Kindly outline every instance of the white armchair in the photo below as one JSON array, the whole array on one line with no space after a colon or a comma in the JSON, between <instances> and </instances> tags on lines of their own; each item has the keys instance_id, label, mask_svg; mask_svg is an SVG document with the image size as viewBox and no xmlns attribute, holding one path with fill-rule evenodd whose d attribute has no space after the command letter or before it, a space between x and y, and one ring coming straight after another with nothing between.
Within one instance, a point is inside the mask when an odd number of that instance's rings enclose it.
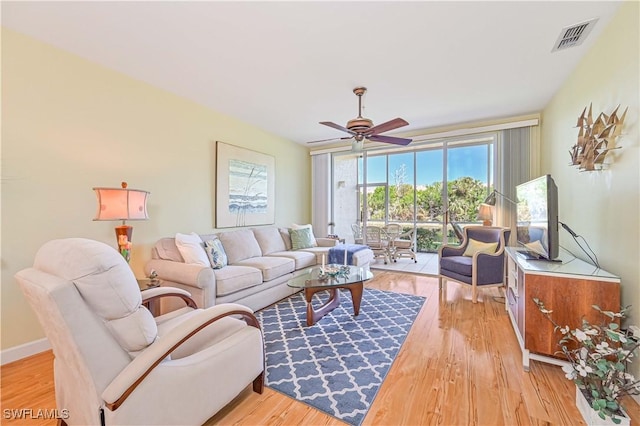
<instances>
[{"instance_id":1,"label":"white armchair","mask_svg":"<svg viewBox=\"0 0 640 426\"><path fill-rule=\"evenodd\" d=\"M116 250L102 243L86 239L74 238L47 242L37 253L33 267L19 272L16 277L27 299L36 313L53 349L56 402L59 409L67 409L70 417L65 420L68 425L177 424L202 424L228 403L252 382L254 391L261 393L264 385L264 350L262 333L252 311L243 305L224 304L205 309L195 309L187 291L165 287L145 291L145 300L170 296L186 300L187 306L154 319L143 303L141 293L130 267Z\"/></svg>"}]
</instances>

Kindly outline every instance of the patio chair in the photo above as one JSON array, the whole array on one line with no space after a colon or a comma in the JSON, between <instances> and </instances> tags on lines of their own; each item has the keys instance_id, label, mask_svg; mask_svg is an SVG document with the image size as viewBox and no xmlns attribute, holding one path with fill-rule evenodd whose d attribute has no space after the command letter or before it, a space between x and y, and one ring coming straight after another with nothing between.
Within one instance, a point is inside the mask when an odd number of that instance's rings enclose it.
<instances>
[{"instance_id":1,"label":"patio chair","mask_svg":"<svg viewBox=\"0 0 640 426\"><path fill-rule=\"evenodd\" d=\"M354 237L354 243L357 244L363 244L363 238L362 227L359 223L355 223L351 225L352 232Z\"/></svg>"},{"instance_id":2,"label":"patio chair","mask_svg":"<svg viewBox=\"0 0 640 426\"><path fill-rule=\"evenodd\" d=\"M397 258L408 257L414 260L414 263L417 263L416 252L416 247L415 228L411 228L409 231L399 234L398 238L395 238L392 243L394 247L393 254L394 262L397 262Z\"/></svg>"},{"instance_id":3,"label":"patio chair","mask_svg":"<svg viewBox=\"0 0 640 426\"><path fill-rule=\"evenodd\" d=\"M384 238L384 232L381 227L373 226L365 226L366 243L373 252L374 254L374 259L381 256L384 260L384 264L387 264L389 261L388 248L388 242Z\"/></svg>"},{"instance_id":4,"label":"patio chair","mask_svg":"<svg viewBox=\"0 0 640 426\"><path fill-rule=\"evenodd\" d=\"M402 231L402 227L396 223L390 223L382 228L383 233L382 236L383 240L385 240L387 244L387 256L390 261L394 259L395 253L395 249L394 240L399 237Z\"/></svg>"}]
</instances>

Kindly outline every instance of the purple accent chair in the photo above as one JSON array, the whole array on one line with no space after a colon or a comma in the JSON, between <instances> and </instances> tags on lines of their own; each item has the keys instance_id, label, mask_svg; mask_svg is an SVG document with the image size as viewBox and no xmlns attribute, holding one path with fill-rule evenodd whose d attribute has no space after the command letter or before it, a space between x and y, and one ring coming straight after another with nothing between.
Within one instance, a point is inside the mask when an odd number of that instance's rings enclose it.
<instances>
[{"instance_id":1,"label":"purple accent chair","mask_svg":"<svg viewBox=\"0 0 640 426\"><path fill-rule=\"evenodd\" d=\"M439 251L439 287L442 288L443 279L449 279L472 286L472 302L477 304L477 295L478 287L490 287L503 285L505 273L505 266L504 251L506 243L509 239L511 230L507 228L482 226L470 226L463 229L464 238L460 246L443 245ZM492 254L482 253L476 253L471 257L463 255L470 239L487 243L498 242L496 252Z\"/></svg>"}]
</instances>

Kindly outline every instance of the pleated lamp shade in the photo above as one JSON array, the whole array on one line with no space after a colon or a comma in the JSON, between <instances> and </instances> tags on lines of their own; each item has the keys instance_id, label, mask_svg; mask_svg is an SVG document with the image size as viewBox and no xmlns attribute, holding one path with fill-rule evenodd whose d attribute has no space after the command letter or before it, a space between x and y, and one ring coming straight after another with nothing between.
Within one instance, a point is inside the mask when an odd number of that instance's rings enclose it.
<instances>
[{"instance_id":1,"label":"pleated lamp shade","mask_svg":"<svg viewBox=\"0 0 640 426\"><path fill-rule=\"evenodd\" d=\"M148 191L123 188L93 188L96 193L98 201L98 210L94 219L98 221L127 220L144 220L148 219L147 204Z\"/></svg>"},{"instance_id":2,"label":"pleated lamp shade","mask_svg":"<svg viewBox=\"0 0 640 426\"><path fill-rule=\"evenodd\" d=\"M127 189L127 182L122 182L122 188L111 188L97 187L92 189L96 192L98 204L98 209L94 221L109 221L122 220L122 225L116 227L115 230L118 243L118 249L125 259L129 262L131 254L131 244L133 227L125 223L126 220L148 220L147 203L148 191L133 189Z\"/></svg>"}]
</instances>

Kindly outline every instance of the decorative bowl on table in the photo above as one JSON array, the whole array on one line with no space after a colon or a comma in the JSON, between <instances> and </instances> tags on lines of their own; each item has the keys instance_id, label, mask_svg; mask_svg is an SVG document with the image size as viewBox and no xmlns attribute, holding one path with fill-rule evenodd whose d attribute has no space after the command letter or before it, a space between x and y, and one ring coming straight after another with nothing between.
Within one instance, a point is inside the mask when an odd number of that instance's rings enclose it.
<instances>
[{"instance_id":1,"label":"decorative bowl on table","mask_svg":"<svg viewBox=\"0 0 640 426\"><path fill-rule=\"evenodd\" d=\"M350 271L349 266L335 265L327 265L323 268L320 268L320 272L318 276L319 279L333 278L341 276L347 276Z\"/></svg>"}]
</instances>

